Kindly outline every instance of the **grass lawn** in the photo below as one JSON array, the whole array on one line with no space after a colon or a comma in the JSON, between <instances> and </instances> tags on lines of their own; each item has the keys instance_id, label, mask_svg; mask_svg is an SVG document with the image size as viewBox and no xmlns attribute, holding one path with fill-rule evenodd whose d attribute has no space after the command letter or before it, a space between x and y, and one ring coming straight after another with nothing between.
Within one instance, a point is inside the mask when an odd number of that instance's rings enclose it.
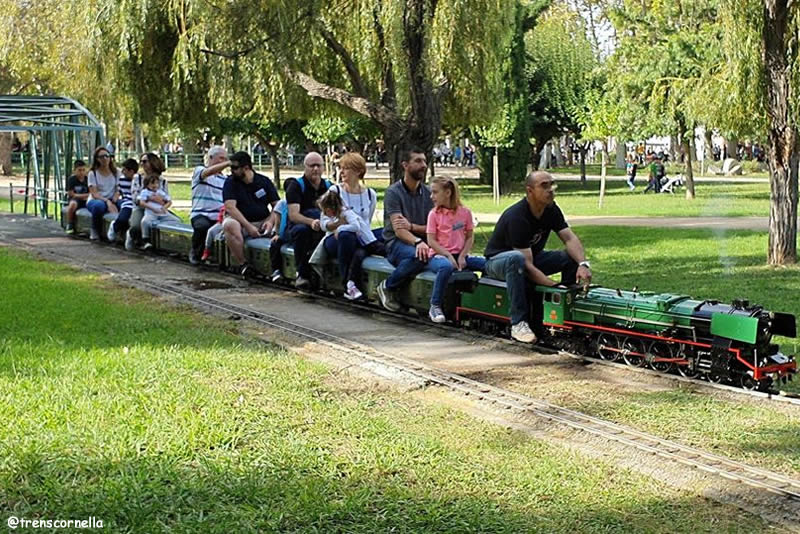
<instances>
[{"instance_id":1,"label":"grass lawn","mask_svg":"<svg viewBox=\"0 0 800 534\"><path fill-rule=\"evenodd\" d=\"M410 395L379 388L253 342L240 339L225 322L169 307L133 290L118 289L97 278L0 248L0 282L5 289L0 305L0 397L0 504L4 514L28 518L99 518L113 531L150 532L184 531L393 532L597 532L620 531L672 532L767 531L770 526L736 509L668 489L658 481L613 468Z\"/></svg>"},{"instance_id":2,"label":"grass lawn","mask_svg":"<svg viewBox=\"0 0 800 534\"><path fill-rule=\"evenodd\" d=\"M642 194L646 180L638 180L639 186L635 192L631 193L624 182L616 181L608 182L603 209L598 208L599 182L589 182L585 188L578 182L563 181L558 184L557 201L568 216L589 216L593 215L622 216L769 216L769 183L721 183L717 182L696 184L696 200L686 201L682 191L674 195L662 194ZM502 196L499 207L493 204L491 186L465 182L461 187L464 204L476 213L499 213L524 196L523 184L515 184L512 191ZM175 199L191 199L190 184L175 183L170 185L170 192ZM378 208L382 209L383 193L388 185L387 181L371 180L367 184L378 192L379 200Z\"/></svg>"}]
</instances>

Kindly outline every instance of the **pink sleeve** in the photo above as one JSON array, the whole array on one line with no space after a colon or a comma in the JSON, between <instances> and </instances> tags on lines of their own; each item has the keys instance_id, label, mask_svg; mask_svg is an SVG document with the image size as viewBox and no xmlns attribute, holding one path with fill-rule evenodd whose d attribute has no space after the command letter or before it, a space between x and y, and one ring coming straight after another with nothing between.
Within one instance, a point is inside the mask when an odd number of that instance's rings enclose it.
<instances>
[{"instance_id":1,"label":"pink sleeve","mask_svg":"<svg viewBox=\"0 0 800 534\"><path fill-rule=\"evenodd\" d=\"M427 220L426 233L432 234L436 234L436 213L435 208L429 212Z\"/></svg>"},{"instance_id":2,"label":"pink sleeve","mask_svg":"<svg viewBox=\"0 0 800 534\"><path fill-rule=\"evenodd\" d=\"M465 231L470 231L474 229L473 219L471 211L467 208L463 208L464 212L464 215L466 219L465 224Z\"/></svg>"}]
</instances>

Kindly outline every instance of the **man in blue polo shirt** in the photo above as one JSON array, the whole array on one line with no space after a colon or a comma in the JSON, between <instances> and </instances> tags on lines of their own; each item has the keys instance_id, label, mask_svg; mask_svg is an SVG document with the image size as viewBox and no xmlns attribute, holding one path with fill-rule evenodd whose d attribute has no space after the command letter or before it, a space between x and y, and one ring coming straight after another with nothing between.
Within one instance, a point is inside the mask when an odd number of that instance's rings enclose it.
<instances>
[{"instance_id":1,"label":"man in blue polo shirt","mask_svg":"<svg viewBox=\"0 0 800 534\"><path fill-rule=\"evenodd\" d=\"M384 229L383 234L387 252L387 260L396 267L392 274L376 288L383 306L390 311L398 311L401 307L395 297L395 291L425 269L428 259L436 253L425 242L428 214L433 207L430 191L423 183L427 170L426 154L418 148L412 148L402 153L401 162L404 169L404 178L391 185L386 191L384 199Z\"/></svg>"},{"instance_id":2,"label":"man in blue polo shirt","mask_svg":"<svg viewBox=\"0 0 800 534\"><path fill-rule=\"evenodd\" d=\"M231 178L226 180L223 187L223 199L226 211L223 227L227 247L241 267L240 274L245 275L249 268L244 255L244 243L246 239L260 237L265 228L271 210L280 199L272 182L264 176L254 172L249 154L245 152L237 152L230 157Z\"/></svg>"}]
</instances>

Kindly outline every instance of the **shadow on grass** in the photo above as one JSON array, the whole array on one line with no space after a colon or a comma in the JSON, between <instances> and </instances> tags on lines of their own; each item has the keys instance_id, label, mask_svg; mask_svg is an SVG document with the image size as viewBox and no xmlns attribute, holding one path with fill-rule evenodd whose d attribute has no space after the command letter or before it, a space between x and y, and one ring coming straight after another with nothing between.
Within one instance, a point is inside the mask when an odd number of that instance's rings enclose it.
<instances>
[{"instance_id":1,"label":"shadow on grass","mask_svg":"<svg viewBox=\"0 0 800 534\"><path fill-rule=\"evenodd\" d=\"M442 489L437 478L418 477L411 471L353 473L348 462L321 476L318 465L310 465L298 457L259 459L245 453L245 457L197 461L173 456L122 458L106 462L84 457L78 473L73 466L53 464L53 458L32 454L26 457L21 471L7 481L13 488L5 495L5 512L22 517L97 517L114 530L137 532L180 531L227 532L581 532L636 531L659 532L717 531L737 526L736 521L758 526L751 518L712 514L702 508L700 499L689 496L661 497L637 495L627 500L615 494L621 482L611 473L609 483L594 496L570 494L570 488L581 481L542 480L519 473L516 478L522 486L511 490L511 495L480 496L481 490L467 485L457 490ZM660 524L652 519L669 516L669 521Z\"/></svg>"}]
</instances>

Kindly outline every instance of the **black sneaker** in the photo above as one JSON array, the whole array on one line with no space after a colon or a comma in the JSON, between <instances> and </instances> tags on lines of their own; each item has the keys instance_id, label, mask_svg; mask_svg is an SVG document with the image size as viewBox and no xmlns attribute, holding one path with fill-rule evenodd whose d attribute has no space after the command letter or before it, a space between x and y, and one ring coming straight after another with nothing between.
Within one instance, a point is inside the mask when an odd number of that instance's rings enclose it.
<instances>
[{"instance_id":1,"label":"black sneaker","mask_svg":"<svg viewBox=\"0 0 800 534\"><path fill-rule=\"evenodd\" d=\"M75 232L73 224L69 223L66 225L65 232L68 234L74 234Z\"/></svg>"},{"instance_id":2,"label":"black sneaker","mask_svg":"<svg viewBox=\"0 0 800 534\"><path fill-rule=\"evenodd\" d=\"M194 249L192 249L189 254L189 255L188 259L190 264L195 266L200 264L200 262L197 258L196 253Z\"/></svg>"},{"instance_id":3,"label":"black sneaker","mask_svg":"<svg viewBox=\"0 0 800 534\"><path fill-rule=\"evenodd\" d=\"M251 271L251 266L247 263L243 263L240 267L239 273L242 278L246 278Z\"/></svg>"}]
</instances>

